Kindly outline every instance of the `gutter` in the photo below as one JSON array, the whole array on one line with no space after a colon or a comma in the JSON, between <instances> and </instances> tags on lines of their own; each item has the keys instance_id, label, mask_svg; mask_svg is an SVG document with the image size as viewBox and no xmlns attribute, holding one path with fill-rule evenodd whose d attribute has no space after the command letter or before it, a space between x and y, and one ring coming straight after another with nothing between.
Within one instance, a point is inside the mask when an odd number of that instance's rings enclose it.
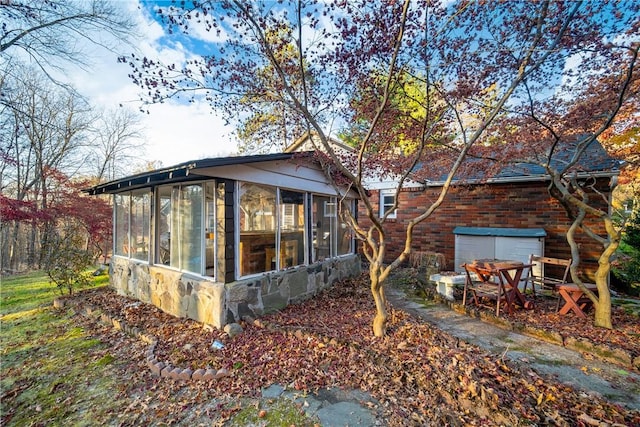
<instances>
[{"instance_id":1,"label":"gutter","mask_svg":"<svg viewBox=\"0 0 640 427\"><path fill-rule=\"evenodd\" d=\"M477 185L499 183L514 183L533 182L550 181L551 177L545 174L546 175L535 175L519 176L499 178L492 178L484 180L479 179L461 180L456 180L452 181L452 185ZM616 177L621 173L618 171L602 171L598 172L586 172L578 173L577 176L579 179L590 178L609 178ZM424 181L423 184L426 187L438 187L444 185L445 181Z\"/></svg>"}]
</instances>

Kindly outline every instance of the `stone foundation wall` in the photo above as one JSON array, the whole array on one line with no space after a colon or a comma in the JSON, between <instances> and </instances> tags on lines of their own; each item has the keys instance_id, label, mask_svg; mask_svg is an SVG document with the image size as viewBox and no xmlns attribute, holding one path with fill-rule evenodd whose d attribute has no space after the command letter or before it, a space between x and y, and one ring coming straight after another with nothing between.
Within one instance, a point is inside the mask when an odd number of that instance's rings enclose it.
<instances>
[{"instance_id":1,"label":"stone foundation wall","mask_svg":"<svg viewBox=\"0 0 640 427\"><path fill-rule=\"evenodd\" d=\"M125 258L113 257L110 266L110 284L119 294L129 296L144 302L152 304L164 311L175 316L189 318L218 327L224 326L224 299L225 291L224 284L207 280L202 277L183 273L157 265L150 265Z\"/></svg>"},{"instance_id":2,"label":"stone foundation wall","mask_svg":"<svg viewBox=\"0 0 640 427\"><path fill-rule=\"evenodd\" d=\"M257 318L265 314L279 310L289 305L310 298L339 280L360 275L361 271L360 258L356 255L350 255L325 261L307 266L300 266L282 271L270 273L261 276L226 284L226 304L225 323L236 322L246 316Z\"/></svg>"},{"instance_id":3,"label":"stone foundation wall","mask_svg":"<svg viewBox=\"0 0 640 427\"><path fill-rule=\"evenodd\" d=\"M246 316L256 317L279 310L289 305L309 298L341 279L358 276L361 272L360 259L356 254L325 261L308 266L302 266L226 284L215 282L202 277L179 272L162 266L152 265L125 258L113 257L110 267L110 284L119 294L129 296L144 302L153 304L162 310L177 317L186 317L221 329L225 324L235 322Z\"/></svg>"}]
</instances>

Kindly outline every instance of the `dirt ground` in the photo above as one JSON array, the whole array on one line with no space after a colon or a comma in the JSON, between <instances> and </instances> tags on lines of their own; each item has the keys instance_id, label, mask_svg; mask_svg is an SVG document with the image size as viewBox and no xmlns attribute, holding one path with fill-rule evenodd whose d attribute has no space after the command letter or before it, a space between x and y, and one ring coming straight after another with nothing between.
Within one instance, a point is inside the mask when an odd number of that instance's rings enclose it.
<instances>
[{"instance_id":1,"label":"dirt ground","mask_svg":"<svg viewBox=\"0 0 640 427\"><path fill-rule=\"evenodd\" d=\"M557 374L568 370L565 364L530 355L514 333L502 330L492 336L477 329L462 337L453 329L463 323L490 325L460 314L441 304L414 300L419 285L409 273L394 277L387 337L372 337L371 324L375 311L366 276L341 282L312 299L261 318L241 321L242 333L232 338L228 334L189 320L172 317L149 305L120 296L108 288L82 292L61 309L41 309L51 330L36 330L32 326L20 339L33 341L18 354L22 361L7 373L15 377L2 394L3 407L15 412L3 414L3 425L16 425L20 413L32 414L32 425L57 425L59 418L71 423L111 425L321 425L317 409L332 395L338 406L324 408L335 411L350 402L348 415L359 408L374 421L359 425L419 426L426 425L640 425L640 412L616 395L579 385L603 375L598 360L591 361L586 354L567 353L578 358L574 384ZM223 375L211 380L178 380L154 375L148 366L150 358L171 366L189 370L208 369ZM637 319L619 332L610 332L610 343L623 343L628 352L637 352ZM638 392L636 371L605 363L627 382L621 393ZM45 362L49 370L47 382L40 388L41 397L28 397L38 382ZM575 324L574 334L590 334L589 324ZM73 338L75 345L65 350L58 354L52 351ZM275 388L288 398L283 406L281 398L264 394ZM154 347L138 338L142 333L158 340ZM617 311L615 324L626 324L626 317ZM4 318L3 324L24 322L24 318ZM422 315L441 316L439 325ZM548 367L547 371L534 368L538 362ZM607 339L596 331L595 341ZM117 327L103 319L117 319ZM337 411L325 415L336 420ZM540 323L553 325L551 317Z\"/></svg>"},{"instance_id":2,"label":"dirt ground","mask_svg":"<svg viewBox=\"0 0 640 427\"><path fill-rule=\"evenodd\" d=\"M85 296L85 301L157 337L156 358L172 365L192 369L223 369L229 375L211 382L193 381L187 384L150 376L143 363L137 375L145 383L174 395L177 389L197 390L209 396L257 398L264 387L281 383L294 392L311 393L328 388L352 389L366 391L380 404L372 408L388 425L423 425L428 422L446 425L480 424L489 425L538 423L564 425L575 425L594 421L632 425L640 423L640 413L610 401L605 396L589 395L559 381L555 377L534 371L501 355L490 352L440 329L401 308L391 308L388 335L384 338L374 338L370 331L374 310L365 276L336 285L313 299L259 319L242 322L243 333L233 338L220 331L205 328L194 322L169 316L148 305L136 303L104 290ZM626 347L636 352L637 340L626 342L638 330L630 320L629 326L608 334L617 336L612 342L625 342ZM570 325L574 334L590 334L593 330L587 323ZM616 313L616 324L628 324L624 313ZM214 340L222 343L223 348L212 351L211 344ZM548 318L539 324L554 325ZM596 341L603 339L599 333L592 336ZM228 412L232 417L234 410L217 408Z\"/></svg>"}]
</instances>

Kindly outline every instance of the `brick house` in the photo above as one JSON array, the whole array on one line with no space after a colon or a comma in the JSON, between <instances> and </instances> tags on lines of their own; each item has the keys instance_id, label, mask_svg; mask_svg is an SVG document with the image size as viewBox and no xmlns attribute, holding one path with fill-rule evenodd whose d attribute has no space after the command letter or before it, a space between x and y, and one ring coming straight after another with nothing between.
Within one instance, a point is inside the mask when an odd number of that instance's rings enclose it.
<instances>
[{"instance_id":1,"label":"brick house","mask_svg":"<svg viewBox=\"0 0 640 427\"><path fill-rule=\"evenodd\" d=\"M460 265L472 254L477 258L501 258L491 248L501 237L506 242L500 253L509 255L509 259L527 260L532 250L528 241L539 242L538 246L541 255L560 258L571 258L570 249L566 240L566 232L571 224L564 209L548 192L549 178L541 167L529 164L503 170L491 179L473 180L469 179L452 186L442 205L425 221L416 227L413 236L413 249L417 251L431 251L444 254L446 263L443 269L461 271ZM442 188L443 180L437 177L431 180L410 183L398 192L398 209L386 223L388 238L388 263L399 255L404 245L406 222L437 199ZM584 154L578 168L578 177L593 180L593 186L605 197L610 199L619 173L619 162L608 155L599 143L593 142ZM581 269L587 278L593 278L602 246L581 231L576 236L581 249ZM381 214L392 203L396 193L392 181L371 183L371 201L379 205ZM602 223L591 221L590 226L601 235L605 235ZM465 250L461 245L475 239L476 247ZM591 200L601 200L601 208L608 209L606 201L595 195ZM359 214L360 221L366 221L366 215Z\"/></svg>"}]
</instances>

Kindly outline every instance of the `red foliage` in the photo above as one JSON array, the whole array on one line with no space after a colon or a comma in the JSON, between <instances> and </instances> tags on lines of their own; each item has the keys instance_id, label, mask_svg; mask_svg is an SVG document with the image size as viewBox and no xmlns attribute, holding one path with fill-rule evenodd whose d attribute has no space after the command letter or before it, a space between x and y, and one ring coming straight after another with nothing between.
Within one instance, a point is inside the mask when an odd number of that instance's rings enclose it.
<instances>
[{"instance_id":1,"label":"red foliage","mask_svg":"<svg viewBox=\"0 0 640 427\"><path fill-rule=\"evenodd\" d=\"M62 221L72 219L78 222L86 231L94 243L100 244L111 239L112 227L112 209L108 201L102 198L89 196L81 191L89 186L87 180L71 180L65 174L55 171L50 171L49 176L52 189L49 194L51 200L49 209L53 218Z\"/></svg>"},{"instance_id":2,"label":"red foliage","mask_svg":"<svg viewBox=\"0 0 640 427\"><path fill-rule=\"evenodd\" d=\"M80 180L72 180L62 172L50 168L46 173L49 185L46 194L47 203L44 209L34 201L13 199L0 194L0 217L4 221L35 222L38 226L42 226L46 223L56 225L73 222L82 227L89 235L91 241L99 247L103 247L105 242L110 242L112 231L112 209L108 201L102 198L89 196L83 193L82 189L88 187L88 182Z\"/></svg>"},{"instance_id":3,"label":"red foliage","mask_svg":"<svg viewBox=\"0 0 640 427\"><path fill-rule=\"evenodd\" d=\"M0 218L4 221L31 221L48 218L48 216L43 214L37 207L36 202L13 199L0 194Z\"/></svg>"}]
</instances>

